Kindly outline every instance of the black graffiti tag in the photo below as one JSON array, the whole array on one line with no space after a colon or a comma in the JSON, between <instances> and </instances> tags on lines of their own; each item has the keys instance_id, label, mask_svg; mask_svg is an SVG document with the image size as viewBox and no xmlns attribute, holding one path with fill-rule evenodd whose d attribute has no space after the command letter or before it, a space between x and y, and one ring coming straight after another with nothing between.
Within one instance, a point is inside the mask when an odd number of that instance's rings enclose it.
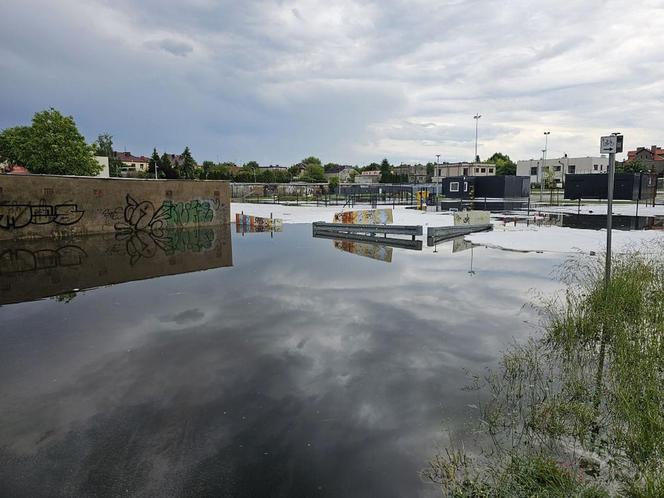
<instances>
[{"instance_id":1,"label":"black graffiti tag","mask_svg":"<svg viewBox=\"0 0 664 498\"><path fill-rule=\"evenodd\" d=\"M165 221L162 207L157 208L149 201L137 202L131 195L126 194L126 206L124 210L124 222L116 223L114 228L119 231L154 231L162 229L165 225Z\"/></svg>"},{"instance_id":2,"label":"black graffiti tag","mask_svg":"<svg viewBox=\"0 0 664 498\"><path fill-rule=\"evenodd\" d=\"M6 250L0 254L0 274L19 273L49 269L59 267L68 267L80 265L87 256L86 252L80 247L73 245L68 245L55 250L45 249L34 251L23 249L10 249Z\"/></svg>"},{"instance_id":3,"label":"black graffiti tag","mask_svg":"<svg viewBox=\"0 0 664 498\"><path fill-rule=\"evenodd\" d=\"M67 226L75 224L83 217L85 211L79 210L77 204L72 203L54 204L55 205L43 203L37 204L4 204L0 205L0 228L5 229L18 229L23 228L29 225L44 225L52 223L59 225Z\"/></svg>"}]
</instances>

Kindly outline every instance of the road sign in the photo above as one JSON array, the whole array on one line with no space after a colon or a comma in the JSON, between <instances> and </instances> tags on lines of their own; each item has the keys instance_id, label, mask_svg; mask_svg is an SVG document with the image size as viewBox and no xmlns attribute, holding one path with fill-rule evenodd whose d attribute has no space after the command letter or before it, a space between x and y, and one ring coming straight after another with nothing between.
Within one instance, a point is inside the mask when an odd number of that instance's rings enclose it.
<instances>
[{"instance_id":1,"label":"road sign","mask_svg":"<svg viewBox=\"0 0 664 498\"><path fill-rule=\"evenodd\" d=\"M600 153L604 154L611 153L617 153L617 136L612 135L610 136L605 136L601 137L600 146Z\"/></svg>"},{"instance_id":2,"label":"road sign","mask_svg":"<svg viewBox=\"0 0 664 498\"><path fill-rule=\"evenodd\" d=\"M600 153L604 154L617 153L621 153L623 150L623 135L612 135L610 136L605 136L601 137L600 148Z\"/></svg>"}]
</instances>

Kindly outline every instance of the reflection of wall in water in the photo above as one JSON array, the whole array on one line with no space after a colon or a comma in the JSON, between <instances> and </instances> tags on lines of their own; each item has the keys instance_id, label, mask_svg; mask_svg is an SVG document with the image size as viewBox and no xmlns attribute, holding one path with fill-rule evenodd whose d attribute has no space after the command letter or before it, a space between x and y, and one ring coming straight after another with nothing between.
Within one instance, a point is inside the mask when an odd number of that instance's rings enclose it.
<instances>
[{"instance_id":1,"label":"reflection of wall in water","mask_svg":"<svg viewBox=\"0 0 664 498\"><path fill-rule=\"evenodd\" d=\"M221 267L232 266L232 247L229 225L193 229L163 229L158 235L143 231L126 233L93 235L62 240L43 239L0 243L0 304L27 301L60 294L75 289L83 289L149 278Z\"/></svg>"},{"instance_id":2,"label":"reflection of wall in water","mask_svg":"<svg viewBox=\"0 0 664 498\"><path fill-rule=\"evenodd\" d=\"M365 257L382 261L390 263L392 260L393 248L384 245L364 243L346 240L334 240L334 247L340 250Z\"/></svg>"}]
</instances>

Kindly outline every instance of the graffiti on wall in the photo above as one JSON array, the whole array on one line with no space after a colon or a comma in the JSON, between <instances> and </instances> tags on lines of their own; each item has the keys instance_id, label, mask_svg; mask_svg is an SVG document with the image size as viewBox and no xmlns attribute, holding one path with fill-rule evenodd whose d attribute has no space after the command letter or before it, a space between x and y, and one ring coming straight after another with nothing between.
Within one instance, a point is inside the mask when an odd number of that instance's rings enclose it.
<instances>
[{"instance_id":1,"label":"graffiti on wall","mask_svg":"<svg viewBox=\"0 0 664 498\"><path fill-rule=\"evenodd\" d=\"M271 231L269 230L277 231L281 231L283 220L279 218L270 218L254 216L236 213L236 228L238 232L242 231L244 233L245 231L252 232Z\"/></svg>"},{"instance_id":2,"label":"graffiti on wall","mask_svg":"<svg viewBox=\"0 0 664 498\"><path fill-rule=\"evenodd\" d=\"M23 228L29 225L44 225L53 223L58 225L67 226L78 223L83 216L85 211L79 209L77 204L69 202L58 204L47 204L44 200L37 204L18 204L16 203L0 205L0 228L5 229L18 229Z\"/></svg>"},{"instance_id":3,"label":"graffiti on wall","mask_svg":"<svg viewBox=\"0 0 664 498\"><path fill-rule=\"evenodd\" d=\"M128 193L125 198L126 204L123 213L123 221L118 222L114 226L116 230L125 232L142 231L156 231L161 229L165 226L166 220L165 220L162 207L156 208L152 202L148 201L137 201Z\"/></svg>"},{"instance_id":4,"label":"graffiti on wall","mask_svg":"<svg viewBox=\"0 0 664 498\"><path fill-rule=\"evenodd\" d=\"M209 201L194 200L186 202L175 202L168 200L163 202L162 207L165 219L168 226L182 226L190 224L208 223L212 221L214 217L214 211L212 207L212 203Z\"/></svg>"},{"instance_id":5,"label":"graffiti on wall","mask_svg":"<svg viewBox=\"0 0 664 498\"><path fill-rule=\"evenodd\" d=\"M347 211L334 214L333 222L337 223L352 224L393 224L393 214L392 209L376 209L372 210Z\"/></svg>"},{"instance_id":6,"label":"graffiti on wall","mask_svg":"<svg viewBox=\"0 0 664 498\"><path fill-rule=\"evenodd\" d=\"M79 266L87 256L86 252L80 247L73 245L69 245L55 249L44 249L33 251L26 249L8 249L0 253L0 274L21 273L55 268L60 267L70 267Z\"/></svg>"},{"instance_id":7,"label":"graffiti on wall","mask_svg":"<svg viewBox=\"0 0 664 498\"><path fill-rule=\"evenodd\" d=\"M144 231L153 233L158 232L167 227L178 227L211 222L214 218L214 201L194 200L183 202L174 202L170 200L163 201L162 206L156 207L151 201L137 201L128 193L121 221L114 223L114 228L119 231L129 232ZM115 219L118 214L118 209L109 211L104 215L108 219Z\"/></svg>"}]
</instances>

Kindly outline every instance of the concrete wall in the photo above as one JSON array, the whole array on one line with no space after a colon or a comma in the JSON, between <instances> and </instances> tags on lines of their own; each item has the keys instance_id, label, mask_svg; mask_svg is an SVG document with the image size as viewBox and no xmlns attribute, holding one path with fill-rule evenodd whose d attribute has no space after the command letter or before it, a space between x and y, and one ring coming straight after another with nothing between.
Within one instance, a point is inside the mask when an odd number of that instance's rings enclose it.
<instances>
[{"instance_id":1,"label":"concrete wall","mask_svg":"<svg viewBox=\"0 0 664 498\"><path fill-rule=\"evenodd\" d=\"M0 240L24 238L53 237L65 237L82 234L113 232L126 233L139 232L156 233L163 229L220 225L230 223L230 191L228 181L151 180L33 175L0 175Z\"/></svg>"}]
</instances>

